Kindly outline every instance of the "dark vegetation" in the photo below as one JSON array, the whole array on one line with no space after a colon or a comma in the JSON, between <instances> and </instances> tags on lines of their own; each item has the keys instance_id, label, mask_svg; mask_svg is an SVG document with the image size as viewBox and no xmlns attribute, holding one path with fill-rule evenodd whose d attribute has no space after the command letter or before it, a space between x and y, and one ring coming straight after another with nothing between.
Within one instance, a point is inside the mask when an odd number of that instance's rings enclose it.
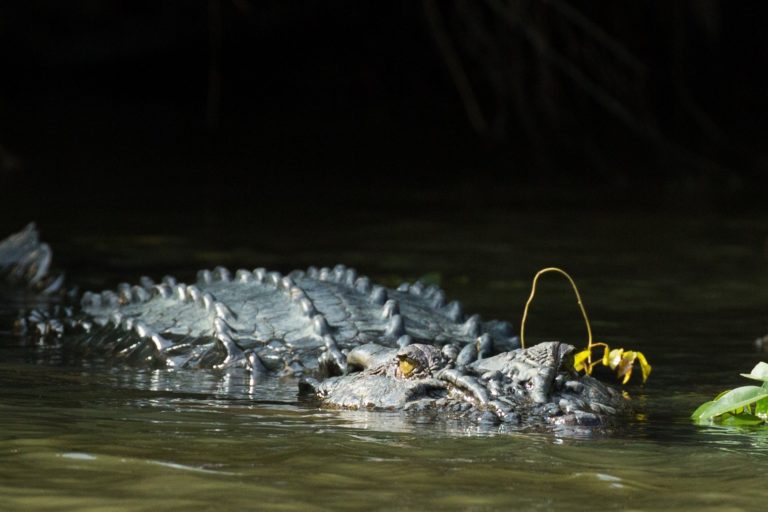
<instances>
[{"instance_id":1,"label":"dark vegetation","mask_svg":"<svg viewBox=\"0 0 768 512\"><path fill-rule=\"evenodd\" d=\"M766 3L711 0L618 3L602 0L483 0L362 2L354 1L253 2L249 0L142 0L71 2L28 0L0 3L0 188L4 210L54 212L66 205L117 210L149 206L158 209L258 209L268 205L332 205L432 201L470 205L497 204L515 208L582 207L760 208L764 202L766 79L762 72L768 34L762 27L768 11Z\"/></svg>"}]
</instances>

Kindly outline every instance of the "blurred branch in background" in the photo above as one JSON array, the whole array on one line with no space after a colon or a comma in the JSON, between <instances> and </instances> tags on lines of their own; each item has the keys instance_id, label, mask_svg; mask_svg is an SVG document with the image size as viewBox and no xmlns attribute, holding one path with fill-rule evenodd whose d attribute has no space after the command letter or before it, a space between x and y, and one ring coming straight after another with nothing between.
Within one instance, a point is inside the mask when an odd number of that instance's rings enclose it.
<instances>
[{"instance_id":1,"label":"blurred branch in background","mask_svg":"<svg viewBox=\"0 0 768 512\"><path fill-rule=\"evenodd\" d=\"M461 98L469 121L476 133L485 136L488 129L486 120L477 100L460 58L454 48L449 36L445 30L444 23L436 0L423 0L425 13L427 17L431 31L442 57L449 71Z\"/></svg>"},{"instance_id":2,"label":"blurred branch in background","mask_svg":"<svg viewBox=\"0 0 768 512\"><path fill-rule=\"evenodd\" d=\"M717 51L721 10L720 0L712 0L649 4L604 5L600 2L569 2L565 0L454 0L443 2L422 0L429 27L473 127L481 137L493 137L499 145L511 139L522 141L540 158L567 145L597 164L616 160L606 156L612 143L622 138L636 140L655 149L659 156L702 175L722 172L723 165L743 165L746 159L752 164L759 160L750 150L731 142L692 92L689 80L703 57ZM708 84L697 83L699 91Z\"/></svg>"},{"instance_id":3,"label":"blurred branch in background","mask_svg":"<svg viewBox=\"0 0 768 512\"><path fill-rule=\"evenodd\" d=\"M14 176L19 174L22 170L22 163L21 159L1 144L0 145L0 184L7 180L10 181Z\"/></svg>"},{"instance_id":4,"label":"blurred branch in background","mask_svg":"<svg viewBox=\"0 0 768 512\"><path fill-rule=\"evenodd\" d=\"M93 180L95 173L119 175L125 187L142 190L146 182L183 185L205 198L212 183L220 187L219 173L237 174L268 191L294 186L299 172L322 185L326 171L344 175L344 188L368 189L367 173L386 174L396 192L402 180L411 189L466 191L468 182L478 190L561 190L569 197L574 186L623 192L640 197L693 198L756 196L766 178L764 150L768 81L760 72L768 36L761 23L768 13L768 4L714 0L620 3L609 0L437 0L378 2L302 0L295 2L148 0L69 3L29 0L0 3L0 58L6 70L0 85L0 165L4 192L12 185L34 196L42 185L55 197L67 186L68 193L95 196L113 193L106 180ZM231 179L231 190L249 202L248 188Z\"/></svg>"},{"instance_id":5,"label":"blurred branch in background","mask_svg":"<svg viewBox=\"0 0 768 512\"><path fill-rule=\"evenodd\" d=\"M222 40L223 25L221 0L208 0L208 15L209 57L207 100L207 107L206 111L208 128L214 132L218 127L220 114L221 92L221 78L220 59Z\"/></svg>"}]
</instances>

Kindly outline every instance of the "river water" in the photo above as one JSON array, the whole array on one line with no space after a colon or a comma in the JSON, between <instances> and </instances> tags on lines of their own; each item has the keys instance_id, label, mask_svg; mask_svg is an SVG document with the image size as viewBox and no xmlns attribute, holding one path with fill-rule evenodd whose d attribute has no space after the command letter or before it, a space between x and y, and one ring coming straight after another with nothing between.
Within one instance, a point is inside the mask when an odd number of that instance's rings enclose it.
<instances>
[{"instance_id":1,"label":"river water","mask_svg":"<svg viewBox=\"0 0 768 512\"><path fill-rule=\"evenodd\" d=\"M422 277L439 282L451 298L461 300L468 312L519 322L532 277L539 268L554 265L567 269L579 285L597 340L645 352L654 367L648 384L627 387L639 412L621 429L588 437L514 431L453 422L419 423L394 413L321 410L297 399L295 382L272 380L256 384L238 372L171 371L116 367L106 361L73 359L53 348L29 346L7 330L18 304L6 298L0 308L0 510L38 511L251 510L589 510L759 510L768 500L768 429L692 425L688 418L694 408L723 389L743 384L740 374L768 356L756 349L754 339L768 333L768 218L645 214L523 214L505 211L414 211L404 219L359 212L288 217L280 224L250 219L226 230L218 221L187 220L182 212L161 221L145 215L113 223L52 218L39 226L54 249L56 263L85 288L100 289L147 274L157 279L168 272L190 281L196 269L222 264L231 268L263 266L279 271L343 262L387 285ZM582 347L586 334L569 286L556 276L544 276L526 327L527 342L556 338ZM3 234L21 228L5 219Z\"/></svg>"}]
</instances>

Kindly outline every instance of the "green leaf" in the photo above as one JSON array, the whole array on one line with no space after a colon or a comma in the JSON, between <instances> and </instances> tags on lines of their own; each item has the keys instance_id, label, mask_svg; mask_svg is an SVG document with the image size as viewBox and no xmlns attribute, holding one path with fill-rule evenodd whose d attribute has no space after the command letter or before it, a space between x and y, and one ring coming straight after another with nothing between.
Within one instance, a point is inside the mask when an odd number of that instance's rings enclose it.
<instances>
[{"instance_id":1,"label":"green leaf","mask_svg":"<svg viewBox=\"0 0 768 512\"><path fill-rule=\"evenodd\" d=\"M691 418L695 420L700 420L701 418L702 412L706 411L711 405L715 403L715 400L711 400L713 401L708 401L702 404L692 413Z\"/></svg>"},{"instance_id":2,"label":"green leaf","mask_svg":"<svg viewBox=\"0 0 768 512\"><path fill-rule=\"evenodd\" d=\"M764 382L768 382L768 363L763 362L759 362L752 370L749 374L740 374L747 378Z\"/></svg>"},{"instance_id":3,"label":"green leaf","mask_svg":"<svg viewBox=\"0 0 768 512\"><path fill-rule=\"evenodd\" d=\"M707 403L698 408L694 414L693 419L701 421L711 419L724 413L738 410L757 401L768 397L768 390L757 386L743 386L732 390L726 393L716 400Z\"/></svg>"},{"instance_id":4,"label":"green leaf","mask_svg":"<svg viewBox=\"0 0 768 512\"><path fill-rule=\"evenodd\" d=\"M724 418L721 423L724 425L738 426L742 426L759 425L763 423L762 419L754 415L746 413L741 413L734 415L728 415L728 417Z\"/></svg>"},{"instance_id":5,"label":"green leaf","mask_svg":"<svg viewBox=\"0 0 768 512\"><path fill-rule=\"evenodd\" d=\"M765 421L768 421L768 398L766 399L762 399L756 402L754 411L755 415L761 418Z\"/></svg>"},{"instance_id":6,"label":"green leaf","mask_svg":"<svg viewBox=\"0 0 768 512\"><path fill-rule=\"evenodd\" d=\"M731 392L733 390L729 389L727 390L725 390L718 394L713 400L714 401L716 401L723 397L725 395Z\"/></svg>"}]
</instances>

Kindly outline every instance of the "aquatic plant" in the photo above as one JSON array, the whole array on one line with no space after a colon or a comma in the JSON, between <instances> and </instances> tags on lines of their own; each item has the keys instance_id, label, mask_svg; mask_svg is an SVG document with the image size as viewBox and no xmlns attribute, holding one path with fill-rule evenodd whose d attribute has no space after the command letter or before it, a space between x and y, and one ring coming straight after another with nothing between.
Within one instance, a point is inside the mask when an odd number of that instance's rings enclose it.
<instances>
[{"instance_id":1,"label":"aquatic plant","mask_svg":"<svg viewBox=\"0 0 768 512\"><path fill-rule=\"evenodd\" d=\"M715 422L728 425L758 425L768 422L768 363L760 362L752 370L749 374L740 374L750 379L762 382L761 386L744 386L722 392L712 400L704 403L695 410L691 417L696 423L710 423Z\"/></svg>"},{"instance_id":2,"label":"aquatic plant","mask_svg":"<svg viewBox=\"0 0 768 512\"><path fill-rule=\"evenodd\" d=\"M537 282L541 275L548 273L557 273L565 277L571 285L574 292L587 329L588 340L586 348L576 353L574 357L574 366L577 371L584 371L588 376L592 374L595 366L601 364L615 371L618 378L622 378L622 384L626 384L630 380L635 363L639 364L644 384L648 378L652 368L642 352L619 348L613 349L606 343L593 341L592 332L588 316L577 287L574 281L568 273L558 267L548 267L537 272L533 279L531 293L526 303L521 324L521 347L525 348L525 328L529 307L535 295ZM603 348L602 356L593 360L593 350Z\"/></svg>"}]
</instances>

